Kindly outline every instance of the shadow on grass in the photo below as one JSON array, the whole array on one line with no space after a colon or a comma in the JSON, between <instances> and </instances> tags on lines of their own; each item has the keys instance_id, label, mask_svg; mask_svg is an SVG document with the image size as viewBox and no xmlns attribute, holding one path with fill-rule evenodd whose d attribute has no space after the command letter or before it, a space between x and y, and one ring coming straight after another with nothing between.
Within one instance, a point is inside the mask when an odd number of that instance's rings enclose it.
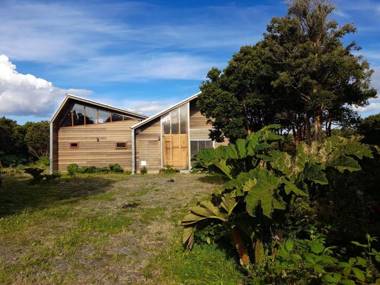
<instances>
[{"instance_id":1,"label":"shadow on grass","mask_svg":"<svg viewBox=\"0 0 380 285\"><path fill-rule=\"evenodd\" d=\"M73 203L81 199L85 199L86 197L99 194L104 193L109 185L113 183L112 180L99 177L84 177L64 178L49 182L43 182L35 185L30 184L30 180L24 177L12 176L6 176L4 180L2 188L0 188L0 218L9 215L17 213L27 209L30 210L47 208L58 204Z\"/></svg>"},{"instance_id":2,"label":"shadow on grass","mask_svg":"<svg viewBox=\"0 0 380 285\"><path fill-rule=\"evenodd\" d=\"M226 182L223 177L219 175L214 175L210 174L208 175L199 177L198 180L204 183L207 183L221 185L225 183Z\"/></svg>"}]
</instances>

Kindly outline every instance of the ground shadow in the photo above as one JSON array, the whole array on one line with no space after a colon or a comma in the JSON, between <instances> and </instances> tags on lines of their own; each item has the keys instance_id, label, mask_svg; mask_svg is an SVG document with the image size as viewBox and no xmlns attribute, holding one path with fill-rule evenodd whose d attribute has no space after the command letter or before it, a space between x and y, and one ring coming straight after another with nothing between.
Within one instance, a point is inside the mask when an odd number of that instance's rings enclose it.
<instances>
[{"instance_id":1,"label":"ground shadow","mask_svg":"<svg viewBox=\"0 0 380 285\"><path fill-rule=\"evenodd\" d=\"M6 176L2 186L0 189L0 218L9 215L17 213L27 209L33 210L47 208L57 204L58 203L72 203L78 200L83 199L89 196L104 193L113 182L112 180L101 177L83 177L63 178L48 182L43 182L36 184L30 184L30 180L24 177L10 176Z\"/></svg>"},{"instance_id":2,"label":"ground shadow","mask_svg":"<svg viewBox=\"0 0 380 285\"><path fill-rule=\"evenodd\" d=\"M207 183L221 185L225 183L226 182L222 176L218 175L214 175L208 174L209 175L202 176L198 178L198 180L204 183Z\"/></svg>"}]
</instances>

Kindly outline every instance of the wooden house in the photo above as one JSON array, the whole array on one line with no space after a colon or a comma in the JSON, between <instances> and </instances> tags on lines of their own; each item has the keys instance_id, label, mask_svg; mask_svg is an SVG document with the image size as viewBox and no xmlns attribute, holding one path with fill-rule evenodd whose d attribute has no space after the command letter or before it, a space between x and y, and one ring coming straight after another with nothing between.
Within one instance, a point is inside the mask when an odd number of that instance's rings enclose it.
<instances>
[{"instance_id":1,"label":"wooden house","mask_svg":"<svg viewBox=\"0 0 380 285\"><path fill-rule=\"evenodd\" d=\"M51 171L66 171L67 166L73 162L81 166L94 166L101 167L116 163L120 164L125 170L130 170L135 173L145 168L151 173L157 172L162 168L168 166L181 170L191 170L191 158L203 148L212 148L218 145L209 138L209 132L211 125L198 109L196 104L198 93L152 116L148 117L71 95L67 96L51 120L51 148L50 152L51 166Z\"/></svg>"},{"instance_id":2,"label":"wooden house","mask_svg":"<svg viewBox=\"0 0 380 285\"><path fill-rule=\"evenodd\" d=\"M71 95L67 95L53 116L50 121L50 172L66 171L69 164L75 163L81 166L93 166L102 167L118 163L126 170L131 170L132 162L132 147L131 126L146 118L146 116L89 100Z\"/></svg>"}]
</instances>

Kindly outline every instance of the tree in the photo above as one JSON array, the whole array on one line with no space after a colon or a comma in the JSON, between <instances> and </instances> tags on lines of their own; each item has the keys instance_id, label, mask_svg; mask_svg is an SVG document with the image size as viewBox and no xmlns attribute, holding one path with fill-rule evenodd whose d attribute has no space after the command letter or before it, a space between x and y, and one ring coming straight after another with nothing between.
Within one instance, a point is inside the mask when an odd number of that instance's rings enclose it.
<instances>
[{"instance_id":1,"label":"tree","mask_svg":"<svg viewBox=\"0 0 380 285\"><path fill-rule=\"evenodd\" d=\"M373 115L366 118L361 121L358 127L358 132L362 135L364 136L363 141L364 143L380 145L380 112L379 114Z\"/></svg>"},{"instance_id":2,"label":"tree","mask_svg":"<svg viewBox=\"0 0 380 285\"><path fill-rule=\"evenodd\" d=\"M262 41L253 46L243 47L232 59L224 71L213 69L208 73L208 78L202 85L198 103L201 111L214 124L210 136L215 139L222 139L225 135L233 141L270 123L279 123L293 134L295 141L319 139L324 129L329 136L333 124L343 124L355 118L356 114L349 107L353 105L363 106L368 103L368 99L376 96L376 90L370 87L370 79L372 72L367 62L359 56L355 56L352 52L359 49L355 42L345 46L342 41L344 36L356 30L352 25L340 26L329 18L334 9L326 0L293 0L289 7L287 17L273 18L269 25Z\"/></svg>"},{"instance_id":3,"label":"tree","mask_svg":"<svg viewBox=\"0 0 380 285\"><path fill-rule=\"evenodd\" d=\"M34 157L39 158L42 156L47 156L49 152L49 123L46 121L42 121L40 122L29 122L25 124L26 133L25 134L25 142L27 146L29 151Z\"/></svg>"}]
</instances>

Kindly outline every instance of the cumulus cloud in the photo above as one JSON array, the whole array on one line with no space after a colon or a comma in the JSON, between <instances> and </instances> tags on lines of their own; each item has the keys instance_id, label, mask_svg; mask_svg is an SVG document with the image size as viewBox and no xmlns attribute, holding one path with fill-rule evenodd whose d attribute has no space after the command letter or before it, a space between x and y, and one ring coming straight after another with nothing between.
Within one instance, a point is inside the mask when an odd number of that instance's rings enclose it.
<instances>
[{"instance_id":1,"label":"cumulus cloud","mask_svg":"<svg viewBox=\"0 0 380 285\"><path fill-rule=\"evenodd\" d=\"M0 115L30 115L45 116L51 113L54 108L66 93L74 93L83 96L89 95L90 91L81 89L64 89L56 87L50 82L46 80L30 74L24 74L20 73L16 70L16 66L12 63L8 57L4 55L0 55Z\"/></svg>"}]
</instances>

